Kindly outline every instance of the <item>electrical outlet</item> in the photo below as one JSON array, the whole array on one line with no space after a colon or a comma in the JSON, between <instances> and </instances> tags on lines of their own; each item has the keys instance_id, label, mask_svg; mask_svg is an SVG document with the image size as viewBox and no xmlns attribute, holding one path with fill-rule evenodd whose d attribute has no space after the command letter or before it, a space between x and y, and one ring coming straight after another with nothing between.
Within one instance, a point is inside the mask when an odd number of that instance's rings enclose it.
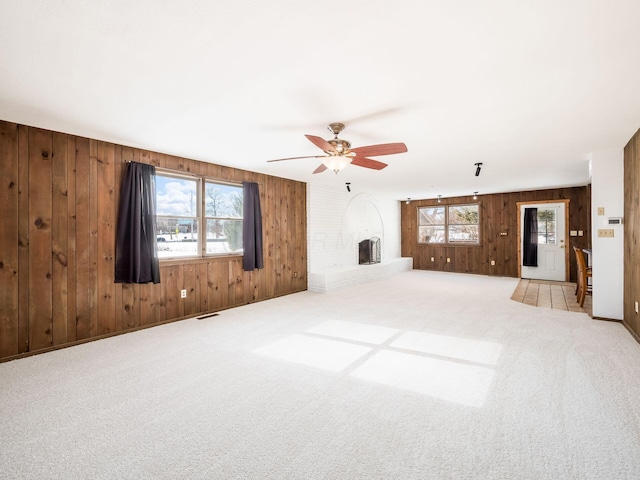
<instances>
[{"instance_id":1,"label":"electrical outlet","mask_svg":"<svg viewBox=\"0 0 640 480\"><path fill-rule=\"evenodd\" d=\"M435 258L433 257L431 257L431 262L434 262L435 260Z\"/></svg>"},{"instance_id":2,"label":"electrical outlet","mask_svg":"<svg viewBox=\"0 0 640 480\"><path fill-rule=\"evenodd\" d=\"M451 261L451 260L448 256L447 258L447 263L450 263Z\"/></svg>"},{"instance_id":3,"label":"electrical outlet","mask_svg":"<svg viewBox=\"0 0 640 480\"><path fill-rule=\"evenodd\" d=\"M635 313L639 313L639 308L638 301L636 301L635 304Z\"/></svg>"},{"instance_id":4,"label":"electrical outlet","mask_svg":"<svg viewBox=\"0 0 640 480\"><path fill-rule=\"evenodd\" d=\"M294 278L297 278L297 272L294 272Z\"/></svg>"},{"instance_id":5,"label":"electrical outlet","mask_svg":"<svg viewBox=\"0 0 640 480\"><path fill-rule=\"evenodd\" d=\"M187 296L187 291L186 289L182 289L181 292L181 298L186 298Z\"/></svg>"},{"instance_id":6,"label":"electrical outlet","mask_svg":"<svg viewBox=\"0 0 640 480\"><path fill-rule=\"evenodd\" d=\"M496 263L495 260L491 260L491 265L494 266L495 266Z\"/></svg>"},{"instance_id":7,"label":"electrical outlet","mask_svg":"<svg viewBox=\"0 0 640 480\"><path fill-rule=\"evenodd\" d=\"M605 237L610 238L614 237L614 230L612 229L598 229L597 234L598 232L598 237Z\"/></svg>"}]
</instances>

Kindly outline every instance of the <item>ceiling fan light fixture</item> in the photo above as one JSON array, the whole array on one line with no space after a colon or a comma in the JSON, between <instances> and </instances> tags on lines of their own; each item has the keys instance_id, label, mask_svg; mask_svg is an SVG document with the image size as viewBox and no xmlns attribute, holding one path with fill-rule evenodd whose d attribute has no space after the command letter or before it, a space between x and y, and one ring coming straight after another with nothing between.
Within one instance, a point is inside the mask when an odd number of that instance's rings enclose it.
<instances>
[{"instance_id":1,"label":"ceiling fan light fixture","mask_svg":"<svg viewBox=\"0 0 640 480\"><path fill-rule=\"evenodd\" d=\"M328 156L323 162L323 163L328 169L333 170L336 174L350 164L352 160L352 158L348 156L338 155Z\"/></svg>"}]
</instances>

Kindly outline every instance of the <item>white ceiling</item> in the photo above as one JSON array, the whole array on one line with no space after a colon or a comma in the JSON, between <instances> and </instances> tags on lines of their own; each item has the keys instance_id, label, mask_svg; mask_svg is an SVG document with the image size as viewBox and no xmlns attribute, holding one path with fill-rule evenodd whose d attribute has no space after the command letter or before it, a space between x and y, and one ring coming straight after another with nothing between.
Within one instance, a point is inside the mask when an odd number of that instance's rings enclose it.
<instances>
[{"instance_id":1,"label":"white ceiling","mask_svg":"<svg viewBox=\"0 0 640 480\"><path fill-rule=\"evenodd\" d=\"M590 152L623 147L640 125L640 0L393 0L298 1L294 0L0 0L0 119L304 181L342 186L351 181L352 191L385 192L399 199L490 193L587 184L589 180L588 161ZM337 175L330 171L312 175L320 160L312 159L267 163L267 159L323 153L303 136L309 134L332 138L325 125L338 120L347 124L342 136L355 146L404 141L409 153L376 158L390 165L380 172L351 165ZM482 174L475 178L475 162L483 162Z\"/></svg>"}]
</instances>

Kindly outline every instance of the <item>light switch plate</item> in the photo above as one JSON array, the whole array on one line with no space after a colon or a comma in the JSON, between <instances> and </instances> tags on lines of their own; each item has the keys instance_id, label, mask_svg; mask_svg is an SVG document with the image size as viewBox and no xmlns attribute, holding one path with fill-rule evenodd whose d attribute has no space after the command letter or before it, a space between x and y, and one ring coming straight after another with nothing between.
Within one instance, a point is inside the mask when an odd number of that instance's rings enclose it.
<instances>
[{"instance_id":1,"label":"light switch plate","mask_svg":"<svg viewBox=\"0 0 640 480\"><path fill-rule=\"evenodd\" d=\"M601 237L610 238L614 237L614 230L612 229L598 229L597 234L598 232L598 237Z\"/></svg>"},{"instance_id":2,"label":"light switch plate","mask_svg":"<svg viewBox=\"0 0 640 480\"><path fill-rule=\"evenodd\" d=\"M597 210L597 215L599 216L603 216L605 214L605 210L604 207L598 207Z\"/></svg>"}]
</instances>

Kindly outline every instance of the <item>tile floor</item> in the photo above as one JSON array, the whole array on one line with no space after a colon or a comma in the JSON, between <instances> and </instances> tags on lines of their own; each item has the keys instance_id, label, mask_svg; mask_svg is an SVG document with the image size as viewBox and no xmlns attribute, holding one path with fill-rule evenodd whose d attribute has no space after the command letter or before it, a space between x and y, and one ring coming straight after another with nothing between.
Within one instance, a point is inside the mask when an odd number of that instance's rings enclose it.
<instances>
[{"instance_id":1,"label":"tile floor","mask_svg":"<svg viewBox=\"0 0 640 480\"><path fill-rule=\"evenodd\" d=\"M585 312L591 316L592 315L591 296L587 294L583 308L578 304L575 293L576 287L576 283L566 282L558 282L538 280L521 279L512 296L511 299L517 301L533 306L564 310L575 312Z\"/></svg>"}]
</instances>

